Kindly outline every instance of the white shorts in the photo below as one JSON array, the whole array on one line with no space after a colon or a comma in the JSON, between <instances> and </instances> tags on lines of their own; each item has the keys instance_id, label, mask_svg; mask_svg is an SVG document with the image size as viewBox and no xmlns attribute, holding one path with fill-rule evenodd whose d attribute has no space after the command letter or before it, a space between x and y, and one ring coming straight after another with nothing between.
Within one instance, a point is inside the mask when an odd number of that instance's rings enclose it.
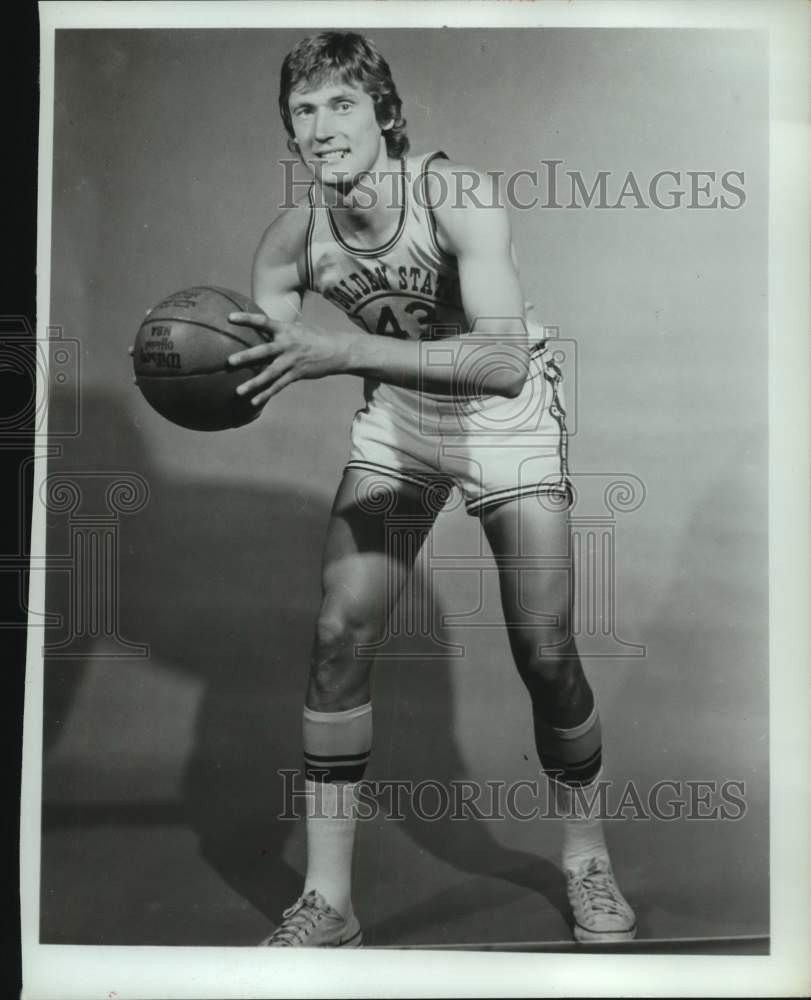
<instances>
[{"instance_id":1,"label":"white shorts","mask_svg":"<svg viewBox=\"0 0 811 1000\"><path fill-rule=\"evenodd\" d=\"M529 373L524 388L516 398L498 397L443 398L378 384L367 394L368 404L355 415L351 435L351 454L346 469L363 470L427 488L460 488L469 514L475 515L520 496L545 495L555 498L557 504L571 500L567 463L567 439L560 369L541 343L531 350Z\"/></svg>"}]
</instances>

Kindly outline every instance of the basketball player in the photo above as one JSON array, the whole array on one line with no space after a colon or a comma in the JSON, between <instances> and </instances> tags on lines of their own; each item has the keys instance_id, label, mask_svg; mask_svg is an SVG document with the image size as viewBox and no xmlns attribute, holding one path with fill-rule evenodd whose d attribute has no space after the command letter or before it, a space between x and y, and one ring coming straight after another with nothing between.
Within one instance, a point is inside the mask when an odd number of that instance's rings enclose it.
<instances>
[{"instance_id":1,"label":"basketball player","mask_svg":"<svg viewBox=\"0 0 811 1000\"><path fill-rule=\"evenodd\" d=\"M461 488L469 514L479 518L496 560L569 551L564 413L559 392L560 372L545 354L541 328L527 325L505 208L501 207L492 178L453 163L442 154L410 157L401 103L387 64L371 42L356 34L326 32L300 42L284 59L279 106L291 146L314 175L308 195L269 225L254 256L253 297L263 313L233 313L230 319L273 334L270 342L232 356L232 366L262 365L261 372L239 387L258 408L291 382L348 372L365 378L365 403L352 425L351 455L335 497L323 559L323 599L316 627L303 720L305 776L311 803L307 816L307 869L303 891L266 943L272 946L357 946L362 938L350 894L355 818L351 804L372 747L371 646L383 636L388 616L415 558L411 548L387 545L386 513L424 525L443 490ZM536 746L563 820L562 862L578 941L629 940L636 932L635 917L614 879L600 821L578 806L574 790L594 784L601 770L601 732L597 708L570 634L571 578L568 574L513 567L499 570L501 594L514 660L531 700ZM302 295L314 290L344 311L349 321L343 330L319 329L299 318ZM557 624L538 626L542 612Z\"/></svg>"}]
</instances>

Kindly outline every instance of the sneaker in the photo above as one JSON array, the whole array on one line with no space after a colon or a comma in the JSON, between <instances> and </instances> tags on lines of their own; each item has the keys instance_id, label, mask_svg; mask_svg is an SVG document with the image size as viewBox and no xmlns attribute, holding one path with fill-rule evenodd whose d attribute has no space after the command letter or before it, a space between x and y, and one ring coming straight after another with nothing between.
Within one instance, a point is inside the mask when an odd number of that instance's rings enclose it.
<instances>
[{"instance_id":1,"label":"sneaker","mask_svg":"<svg viewBox=\"0 0 811 1000\"><path fill-rule=\"evenodd\" d=\"M316 890L310 890L283 912L281 925L266 939L261 942L261 946L274 947L359 947L362 940L361 928L357 919L352 911L346 919L336 910L330 906Z\"/></svg>"},{"instance_id":2,"label":"sneaker","mask_svg":"<svg viewBox=\"0 0 811 1000\"><path fill-rule=\"evenodd\" d=\"M587 864L576 871L566 870L567 893L574 917L574 938L580 942L607 942L631 940L636 936L636 919L633 911L619 890L608 859L592 858Z\"/></svg>"}]
</instances>

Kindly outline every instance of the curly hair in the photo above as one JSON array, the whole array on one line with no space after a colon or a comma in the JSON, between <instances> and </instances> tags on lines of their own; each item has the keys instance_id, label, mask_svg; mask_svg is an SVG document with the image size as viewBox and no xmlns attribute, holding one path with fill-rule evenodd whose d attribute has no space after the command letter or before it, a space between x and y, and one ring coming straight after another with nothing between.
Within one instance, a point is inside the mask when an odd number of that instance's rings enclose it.
<instances>
[{"instance_id":1,"label":"curly hair","mask_svg":"<svg viewBox=\"0 0 811 1000\"><path fill-rule=\"evenodd\" d=\"M409 142L405 129L406 121L402 116L402 103L391 75L390 67L373 42L356 33L327 31L303 39L285 57L281 71L279 102L281 115L290 139L295 137L288 103L290 94L303 83L315 87L333 80L361 85L374 102L376 119L381 127L391 121L393 125L384 132L388 156L399 158L408 152Z\"/></svg>"}]
</instances>

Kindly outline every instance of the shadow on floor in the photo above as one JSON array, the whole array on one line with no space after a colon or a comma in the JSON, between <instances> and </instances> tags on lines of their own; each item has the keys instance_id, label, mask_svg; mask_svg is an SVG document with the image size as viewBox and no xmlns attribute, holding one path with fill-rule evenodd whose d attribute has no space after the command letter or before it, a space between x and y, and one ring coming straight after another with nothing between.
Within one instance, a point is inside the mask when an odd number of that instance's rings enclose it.
<instances>
[{"instance_id":1,"label":"shadow on floor","mask_svg":"<svg viewBox=\"0 0 811 1000\"><path fill-rule=\"evenodd\" d=\"M42 941L68 943L172 944L169 929L153 923L129 939L124 921L113 942L106 927L93 925L93 894L118 893L122 914L128 908L128 888L139 876L137 867L109 872L82 847L82 832L102 820L110 828L181 823L195 832L202 857L230 888L273 923L300 891L303 857L301 824L278 818L283 799L279 770L299 767L300 717L312 628L318 606L320 557L329 507L318 495L277 488L269 471L267 489L167 476L150 463L135 429L104 395L88 393L83 400L86 432L51 468L65 472L109 468L134 470L150 483L150 503L136 515L121 520L120 626L123 636L148 642L155 661L201 683L202 691L178 803L126 803L127 774L121 774L120 802L71 801L69 781L56 786L49 778L47 753L57 746L80 686L87 681L86 663L52 660L46 669L44 735L45 755L41 914ZM556 868L539 857L502 847L481 823L426 822L409 814L403 827L414 846L473 878L369 924L366 937L381 944L396 942L399 935L430 925L445 940L453 921L493 902L478 903L479 879L493 880L496 895L507 899L524 890L541 893L563 914L563 884ZM441 656L427 661L387 660L375 669L376 758L387 770L376 775L445 782L469 777L456 740L450 663ZM76 842L69 854L73 872L58 871L61 893L53 895L49 833L68 830ZM48 588L48 610L66 610L66 580L51 577ZM94 753L105 753L87 732L80 767L93 768ZM65 519L50 522L49 546L59 545ZM154 725L171 726L172 722L156 704ZM368 899L381 889L373 885L363 889ZM172 857L166 856L166 878L171 879ZM442 610L432 594L436 621Z\"/></svg>"}]
</instances>

